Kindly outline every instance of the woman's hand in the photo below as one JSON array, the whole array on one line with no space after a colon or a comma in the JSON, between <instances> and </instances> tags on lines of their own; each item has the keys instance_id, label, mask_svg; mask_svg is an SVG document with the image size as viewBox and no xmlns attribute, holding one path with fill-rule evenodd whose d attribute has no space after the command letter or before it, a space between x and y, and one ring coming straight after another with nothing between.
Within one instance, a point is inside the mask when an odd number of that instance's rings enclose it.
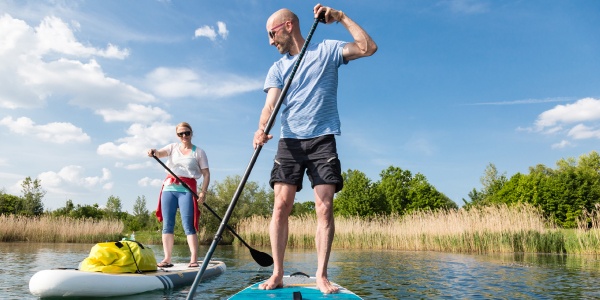
<instances>
[{"instance_id":1,"label":"woman's hand","mask_svg":"<svg viewBox=\"0 0 600 300\"><path fill-rule=\"evenodd\" d=\"M205 202L206 194L205 192L201 192L198 194L198 198L197 201L199 204L203 204Z\"/></svg>"},{"instance_id":2,"label":"woman's hand","mask_svg":"<svg viewBox=\"0 0 600 300\"><path fill-rule=\"evenodd\" d=\"M156 149L150 149L147 151L147 155L150 157L154 157L152 156L156 155Z\"/></svg>"}]
</instances>

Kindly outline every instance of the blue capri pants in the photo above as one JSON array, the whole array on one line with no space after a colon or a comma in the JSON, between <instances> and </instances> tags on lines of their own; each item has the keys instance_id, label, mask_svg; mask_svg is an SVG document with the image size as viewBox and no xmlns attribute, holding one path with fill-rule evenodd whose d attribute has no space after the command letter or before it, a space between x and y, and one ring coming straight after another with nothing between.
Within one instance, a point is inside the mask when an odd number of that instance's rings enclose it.
<instances>
[{"instance_id":1,"label":"blue capri pants","mask_svg":"<svg viewBox=\"0 0 600 300\"><path fill-rule=\"evenodd\" d=\"M173 234L175 224L177 207L178 209L179 207L181 216L183 228L186 235L192 235L196 233L194 226L194 208L192 194L189 192L163 191L161 201L161 207L163 218L163 225L162 234Z\"/></svg>"}]
</instances>

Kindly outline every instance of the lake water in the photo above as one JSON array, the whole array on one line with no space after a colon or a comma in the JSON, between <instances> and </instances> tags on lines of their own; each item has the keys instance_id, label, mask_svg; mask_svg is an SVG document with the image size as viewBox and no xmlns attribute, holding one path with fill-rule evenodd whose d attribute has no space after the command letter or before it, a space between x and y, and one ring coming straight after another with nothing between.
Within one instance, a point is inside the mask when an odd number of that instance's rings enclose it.
<instances>
[{"instance_id":1,"label":"lake water","mask_svg":"<svg viewBox=\"0 0 600 300\"><path fill-rule=\"evenodd\" d=\"M534 254L499 254L481 255L429 252L333 250L329 273L331 279L367 299L600 299L600 262L596 256L577 256ZM88 254L93 244L0 243L0 255L2 263L0 270L0 299L36 299L29 292L28 283L33 274L40 270L62 267L76 268ZM261 268L254 261L245 247L219 246L213 255L213 259L224 261L228 270L222 275L199 285L195 299L224 299L251 284L269 277L272 268ZM288 249L286 256L287 273L300 271L313 275L316 270L316 256L314 250L300 250ZM186 299L189 288L164 291L158 291L125 297L119 299ZM188 262L188 246L175 246L174 262ZM162 257L162 246L150 244L159 262ZM200 249L200 257L204 257L208 248ZM268 253L269 249L259 249Z\"/></svg>"}]
</instances>

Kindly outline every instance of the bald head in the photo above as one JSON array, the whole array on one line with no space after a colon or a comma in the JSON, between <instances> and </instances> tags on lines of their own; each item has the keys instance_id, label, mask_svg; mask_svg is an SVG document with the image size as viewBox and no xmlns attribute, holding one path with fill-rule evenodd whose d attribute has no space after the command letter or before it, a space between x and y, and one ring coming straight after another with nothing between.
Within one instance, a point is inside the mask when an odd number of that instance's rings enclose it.
<instances>
[{"instance_id":1,"label":"bald head","mask_svg":"<svg viewBox=\"0 0 600 300\"><path fill-rule=\"evenodd\" d=\"M271 15L267 21L266 28L269 35L269 43L276 48L282 54L288 53L291 55L296 55L304 43L304 38L303 38L300 30L298 16L288 9L280 9Z\"/></svg>"},{"instance_id":2,"label":"bald head","mask_svg":"<svg viewBox=\"0 0 600 300\"><path fill-rule=\"evenodd\" d=\"M296 14L289 10L284 8L277 11L271 15L267 21L267 28L272 28L272 26L288 21L291 21L294 26L294 27L298 27L299 23L299 20Z\"/></svg>"}]
</instances>

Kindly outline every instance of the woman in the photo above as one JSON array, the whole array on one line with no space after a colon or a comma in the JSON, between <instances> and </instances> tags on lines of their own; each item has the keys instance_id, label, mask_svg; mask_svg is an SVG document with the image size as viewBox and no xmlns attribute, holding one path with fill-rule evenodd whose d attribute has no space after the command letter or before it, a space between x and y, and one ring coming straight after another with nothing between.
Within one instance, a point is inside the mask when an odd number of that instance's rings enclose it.
<instances>
[{"instance_id":1,"label":"woman","mask_svg":"<svg viewBox=\"0 0 600 300\"><path fill-rule=\"evenodd\" d=\"M198 245L198 222L200 214L199 207L204 202L210 179L210 174L207 157L204 150L192 144L193 129L186 121L176 125L176 134L181 143L172 143L160 149L150 149L147 153L151 158L154 154L157 158L168 157L166 165L183 181L193 190L197 190L197 179L203 178L201 190L197 198L174 177L169 172L163 184L159 198L159 202L156 214L159 221L163 221L162 240L165 257L157 266L163 268L172 267L172 251L174 243L174 229L176 212L179 207L184 230L191 254L189 267L198 267L197 257Z\"/></svg>"}]
</instances>

